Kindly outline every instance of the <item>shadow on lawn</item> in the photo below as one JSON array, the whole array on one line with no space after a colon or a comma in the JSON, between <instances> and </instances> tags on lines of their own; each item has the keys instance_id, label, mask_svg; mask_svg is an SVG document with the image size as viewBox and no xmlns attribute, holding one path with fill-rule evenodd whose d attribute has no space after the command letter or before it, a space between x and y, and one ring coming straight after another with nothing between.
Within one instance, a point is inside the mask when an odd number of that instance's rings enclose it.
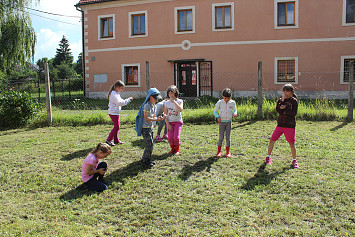
<instances>
[{"instance_id":1,"label":"shadow on lawn","mask_svg":"<svg viewBox=\"0 0 355 237\"><path fill-rule=\"evenodd\" d=\"M80 198L84 196L90 196L97 192L87 190L84 186L84 184L80 184L80 185L64 194L60 196L60 199L65 201L69 201Z\"/></svg>"},{"instance_id":2,"label":"shadow on lawn","mask_svg":"<svg viewBox=\"0 0 355 237\"><path fill-rule=\"evenodd\" d=\"M61 160L67 160L67 161L77 158L85 157L95 148L87 148L89 149L85 149L77 151L74 152L69 154L62 157Z\"/></svg>"},{"instance_id":3,"label":"shadow on lawn","mask_svg":"<svg viewBox=\"0 0 355 237\"><path fill-rule=\"evenodd\" d=\"M207 167L207 172L209 172L212 164L219 160L219 158L215 156L211 156L206 160L202 160L197 162L193 165L192 166L188 165L184 166L179 177L182 180L186 180L194 173L200 172L206 169Z\"/></svg>"},{"instance_id":4,"label":"shadow on lawn","mask_svg":"<svg viewBox=\"0 0 355 237\"><path fill-rule=\"evenodd\" d=\"M253 190L256 186L261 185L265 185L265 186L271 183L272 180L277 176L284 173L288 170L291 169L291 166L285 167L280 171L272 173L270 173L267 171L265 171L266 165L264 162L259 168L257 172L252 178L248 179L247 183L240 188L242 189L249 190Z\"/></svg>"},{"instance_id":5,"label":"shadow on lawn","mask_svg":"<svg viewBox=\"0 0 355 237\"><path fill-rule=\"evenodd\" d=\"M135 140L131 141L132 146L136 147L140 147L141 149L145 149L146 145L144 139L137 139L139 140Z\"/></svg>"},{"instance_id":6,"label":"shadow on lawn","mask_svg":"<svg viewBox=\"0 0 355 237\"><path fill-rule=\"evenodd\" d=\"M346 122L344 122L341 124L329 130L332 131L336 131L344 127L350 123L351 122L344 121Z\"/></svg>"},{"instance_id":7,"label":"shadow on lawn","mask_svg":"<svg viewBox=\"0 0 355 237\"><path fill-rule=\"evenodd\" d=\"M252 120L250 121L249 121L245 123L240 124L235 126L232 125L232 130L243 127L251 125L257 122L257 120Z\"/></svg>"}]
</instances>

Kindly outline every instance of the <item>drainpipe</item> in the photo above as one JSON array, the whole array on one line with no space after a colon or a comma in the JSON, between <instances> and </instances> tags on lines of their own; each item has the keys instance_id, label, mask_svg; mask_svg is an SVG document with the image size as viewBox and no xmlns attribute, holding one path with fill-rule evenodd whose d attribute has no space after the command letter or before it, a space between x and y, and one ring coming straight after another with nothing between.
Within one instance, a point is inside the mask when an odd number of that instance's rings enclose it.
<instances>
[{"instance_id":1,"label":"drainpipe","mask_svg":"<svg viewBox=\"0 0 355 237\"><path fill-rule=\"evenodd\" d=\"M82 71L83 81L83 87L84 97L86 97L86 81L85 60L85 43L84 26L84 11L79 8L78 9L78 5L75 5L76 9L77 10L81 12L82 20L82 67L83 73Z\"/></svg>"}]
</instances>

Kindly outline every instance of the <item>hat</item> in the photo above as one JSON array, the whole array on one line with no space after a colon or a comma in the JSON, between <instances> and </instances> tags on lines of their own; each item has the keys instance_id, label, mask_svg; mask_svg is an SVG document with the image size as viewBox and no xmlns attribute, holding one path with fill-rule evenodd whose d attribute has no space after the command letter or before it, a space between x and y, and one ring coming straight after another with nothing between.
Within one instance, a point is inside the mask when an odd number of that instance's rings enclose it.
<instances>
[{"instance_id":1,"label":"hat","mask_svg":"<svg viewBox=\"0 0 355 237\"><path fill-rule=\"evenodd\" d=\"M155 99L162 99L162 96L159 94L154 94L151 96Z\"/></svg>"}]
</instances>

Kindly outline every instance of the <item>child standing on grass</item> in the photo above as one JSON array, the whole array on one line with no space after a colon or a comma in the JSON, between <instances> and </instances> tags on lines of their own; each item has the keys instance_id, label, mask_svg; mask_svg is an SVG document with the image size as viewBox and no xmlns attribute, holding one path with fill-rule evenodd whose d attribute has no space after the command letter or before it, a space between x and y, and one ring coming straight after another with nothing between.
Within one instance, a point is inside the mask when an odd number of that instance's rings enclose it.
<instances>
[{"instance_id":1,"label":"child standing on grass","mask_svg":"<svg viewBox=\"0 0 355 237\"><path fill-rule=\"evenodd\" d=\"M91 151L84 161L82 167L82 180L86 188L92 191L102 192L108 188L109 183L105 182L103 178L107 170L107 162L102 162L98 163L100 158L101 159L105 158L111 154L111 149L109 145L105 143L99 143L95 149Z\"/></svg>"},{"instance_id":2,"label":"child standing on grass","mask_svg":"<svg viewBox=\"0 0 355 237\"><path fill-rule=\"evenodd\" d=\"M142 158L141 163L147 167L151 167L155 165L155 162L151 160L151 157L154 145L154 138L153 121L160 121L164 120L166 116L162 116L156 117L156 102L161 99L160 92L155 88L150 88L145 101L142 105L138 113L136 120L136 130L138 136L142 135L146 144L146 146Z\"/></svg>"},{"instance_id":3,"label":"child standing on grass","mask_svg":"<svg viewBox=\"0 0 355 237\"><path fill-rule=\"evenodd\" d=\"M163 121L160 121L157 131L157 136L156 134L155 140L159 142L163 141L163 139L168 139L167 134L167 129L165 125L165 120L161 120ZM163 116L164 114L164 104L167 99L164 100L156 104L156 117ZM163 126L164 128L164 133L162 137L160 136ZM156 122L157 121L153 122L154 126L156 126Z\"/></svg>"},{"instance_id":4,"label":"child standing on grass","mask_svg":"<svg viewBox=\"0 0 355 237\"><path fill-rule=\"evenodd\" d=\"M123 100L120 95L119 93L123 91L125 85L121 80L117 80L112 86L108 94L109 103L108 105L109 107L108 112L114 126L109 135L106 141L107 145L114 146L118 144L122 144L125 142L120 141L118 137L120 126L120 117L121 107L126 105L133 100L132 96L127 99Z\"/></svg>"},{"instance_id":5,"label":"child standing on grass","mask_svg":"<svg viewBox=\"0 0 355 237\"><path fill-rule=\"evenodd\" d=\"M217 102L215 106L214 115L217 120L219 124L219 135L218 150L216 156L217 157L221 157L221 147L224 139L224 135L225 133L226 141L226 157L231 157L230 148L230 136L233 117L237 117L237 112L236 105L235 101L231 99L232 92L230 88L225 88L222 93L223 99L222 99Z\"/></svg>"},{"instance_id":6,"label":"child standing on grass","mask_svg":"<svg viewBox=\"0 0 355 237\"><path fill-rule=\"evenodd\" d=\"M169 100L165 101L164 106L164 112L167 116L165 120L168 131L168 139L171 149L172 150L168 153L170 154L174 154L178 155L180 153L179 148L181 144L180 139L180 135L182 128L183 122L181 113L183 109L183 102L182 100L178 98L179 94L179 92L176 86L175 85L171 85L167 90L167 94L169 98Z\"/></svg>"},{"instance_id":7,"label":"child standing on grass","mask_svg":"<svg viewBox=\"0 0 355 237\"><path fill-rule=\"evenodd\" d=\"M298 109L298 103L297 96L294 92L294 88L291 84L287 84L282 88L283 95L278 101L276 106L276 110L279 115L277 122L277 126L274 131L270 140L268 148L268 153L266 159L266 163L267 165L271 164L271 158L270 156L272 152L275 143L283 133L290 146L293 159L292 164L293 168L299 168L299 165L296 159L295 138L295 133L296 121L295 117L297 113Z\"/></svg>"}]
</instances>

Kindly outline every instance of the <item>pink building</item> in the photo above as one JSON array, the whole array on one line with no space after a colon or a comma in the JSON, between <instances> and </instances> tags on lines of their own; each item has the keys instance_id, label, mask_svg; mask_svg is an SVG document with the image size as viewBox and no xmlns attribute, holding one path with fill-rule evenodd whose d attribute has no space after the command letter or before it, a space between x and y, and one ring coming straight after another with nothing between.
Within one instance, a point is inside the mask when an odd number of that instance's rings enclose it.
<instances>
[{"instance_id":1,"label":"pink building","mask_svg":"<svg viewBox=\"0 0 355 237\"><path fill-rule=\"evenodd\" d=\"M281 84L290 83L294 84L299 94L304 96L315 97L320 95L341 98L346 97L347 83L349 79L349 62L355 60L355 13L354 0L195 0L80 0L76 7L83 12L84 24L84 48L86 91L87 97L105 97L110 86L117 80L122 80L126 83L125 95L143 95L149 86L165 91L169 85L176 84L185 97L196 97L204 95L219 96L222 89L229 86L234 92L234 96L256 96L257 86L257 66L259 61L263 61L263 86L270 94L280 90Z\"/></svg>"}]
</instances>

